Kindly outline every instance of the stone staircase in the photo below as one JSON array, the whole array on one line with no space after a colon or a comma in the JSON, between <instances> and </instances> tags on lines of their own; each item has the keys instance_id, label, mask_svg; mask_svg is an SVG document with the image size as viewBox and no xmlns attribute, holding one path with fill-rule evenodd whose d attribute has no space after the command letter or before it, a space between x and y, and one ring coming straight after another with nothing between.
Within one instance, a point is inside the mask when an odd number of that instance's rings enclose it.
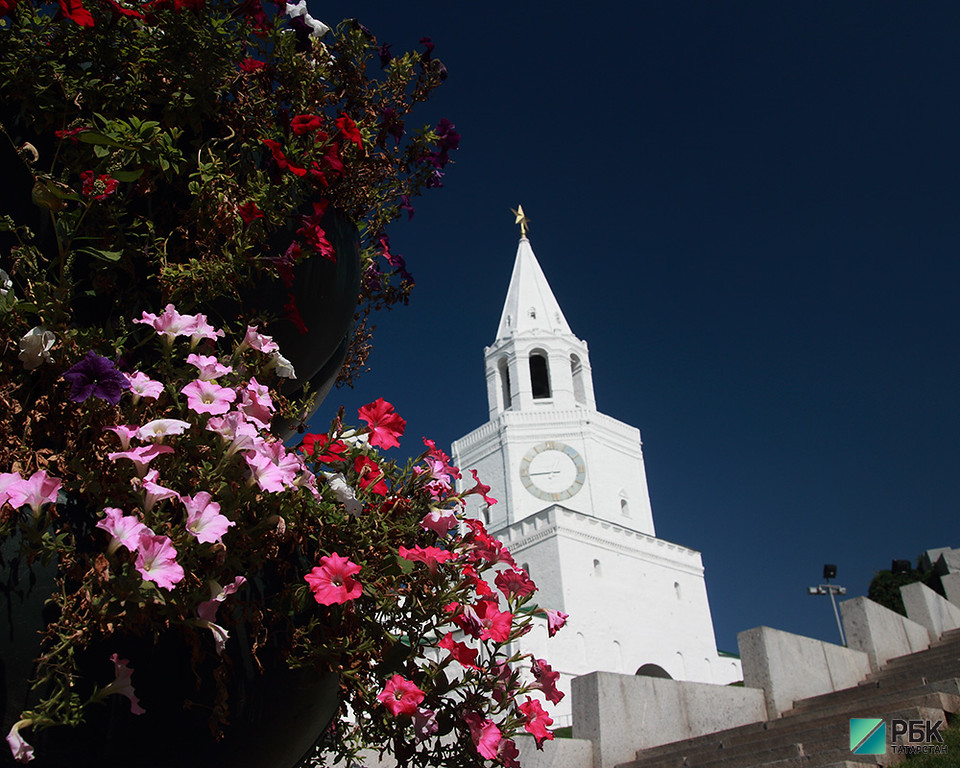
<instances>
[{"instance_id":1,"label":"stone staircase","mask_svg":"<svg viewBox=\"0 0 960 768\"><path fill-rule=\"evenodd\" d=\"M864 768L868 766L890 766L900 761L903 756L889 752L885 755L854 755L849 748L849 717L881 717L888 722L891 718L938 720L945 719L945 713L960 713L960 633L959 629L947 632L926 650L891 659L878 671L869 675L857 686L797 701L791 709L775 720L760 722L639 751L635 760L620 765L616 768L800 768Z\"/></svg>"}]
</instances>

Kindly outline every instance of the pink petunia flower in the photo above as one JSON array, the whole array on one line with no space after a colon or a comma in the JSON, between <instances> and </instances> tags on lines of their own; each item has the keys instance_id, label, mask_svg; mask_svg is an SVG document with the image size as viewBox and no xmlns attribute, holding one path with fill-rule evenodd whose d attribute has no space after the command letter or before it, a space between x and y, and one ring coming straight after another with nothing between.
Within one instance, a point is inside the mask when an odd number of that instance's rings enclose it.
<instances>
[{"instance_id":1,"label":"pink petunia flower","mask_svg":"<svg viewBox=\"0 0 960 768\"><path fill-rule=\"evenodd\" d=\"M317 602L324 605L341 604L359 597L362 592L362 585L352 577L362 569L360 565L351 562L348 558L339 556L335 551L328 556L321 557L319 566L314 567L304 578L308 583Z\"/></svg>"},{"instance_id":2,"label":"pink petunia flower","mask_svg":"<svg viewBox=\"0 0 960 768\"><path fill-rule=\"evenodd\" d=\"M191 340L191 349L195 349L201 340L205 339L214 341L218 338L224 337L224 331L214 328L207 320L206 314L197 314L194 318L193 326L189 328Z\"/></svg>"},{"instance_id":3,"label":"pink petunia flower","mask_svg":"<svg viewBox=\"0 0 960 768\"><path fill-rule=\"evenodd\" d=\"M196 326L197 318L191 315L182 315L177 312L173 304L168 304L160 316L144 311L141 318L133 320L134 323L144 324L153 327L156 332L163 337L167 344L171 344L177 336L189 336L193 333Z\"/></svg>"},{"instance_id":4,"label":"pink petunia flower","mask_svg":"<svg viewBox=\"0 0 960 768\"><path fill-rule=\"evenodd\" d=\"M209 629L212 633L218 655L223 653L226 643L229 638L229 632L223 627L216 623L216 615L220 605L229 596L237 592L246 581L245 577L238 575L232 583L222 587L215 581L209 582L211 599L200 604L197 609L198 617L196 622L198 626Z\"/></svg>"},{"instance_id":5,"label":"pink petunia flower","mask_svg":"<svg viewBox=\"0 0 960 768\"><path fill-rule=\"evenodd\" d=\"M425 698L424 692L413 683L399 674L394 674L387 682L383 690L378 694L377 698L394 716L407 715L414 715L417 711L418 706Z\"/></svg>"},{"instance_id":6,"label":"pink petunia flower","mask_svg":"<svg viewBox=\"0 0 960 768\"><path fill-rule=\"evenodd\" d=\"M12 472L10 473L0 473L0 507L2 507L8 500L7 488L15 482L23 480L18 472Z\"/></svg>"},{"instance_id":7,"label":"pink petunia flower","mask_svg":"<svg viewBox=\"0 0 960 768\"><path fill-rule=\"evenodd\" d=\"M179 499L180 495L176 491L162 486L157 483L159 472L156 470L149 470L141 482L142 487L145 493L144 512L150 512L157 501L174 498Z\"/></svg>"},{"instance_id":8,"label":"pink petunia flower","mask_svg":"<svg viewBox=\"0 0 960 768\"><path fill-rule=\"evenodd\" d=\"M458 525L458 521L455 509L436 509L432 508L430 512L426 514L420 524L423 529L434 531L438 536L443 537L452 529Z\"/></svg>"},{"instance_id":9,"label":"pink petunia flower","mask_svg":"<svg viewBox=\"0 0 960 768\"><path fill-rule=\"evenodd\" d=\"M214 640L216 653L221 656L226 647L226 643L230 636L228 630L215 622L216 613L220 603L211 600L201 603L198 607L198 617L196 624L211 631Z\"/></svg>"},{"instance_id":10,"label":"pink petunia flower","mask_svg":"<svg viewBox=\"0 0 960 768\"><path fill-rule=\"evenodd\" d=\"M256 445L255 450L245 452L244 457L251 472L251 483L255 481L264 492L281 492L288 488L296 487L297 474L302 470L302 463L296 454L287 452L283 444L277 441L261 441Z\"/></svg>"},{"instance_id":11,"label":"pink petunia flower","mask_svg":"<svg viewBox=\"0 0 960 768\"><path fill-rule=\"evenodd\" d=\"M548 609L543 609L547 619L548 631L549 637L553 637L565 624L570 615L558 610Z\"/></svg>"},{"instance_id":12,"label":"pink petunia flower","mask_svg":"<svg viewBox=\"0 0 960 768\"><path fill-rule=\"evenodd\" d=\"M141 446L120 452L108 453L108 459L114 461L121 459L133 460L138 477L144 477L147 471L147 466L152 460L160 455L173 453L173 448L169 446L156 444L149 444L151 445Z\"/></svg>"},{"instance_id":13,"label":"pink petunia flower","mask_svg":"<svg viewBox=\"0 0 960 768\"><path fill-rule=\"evenodd\" d=\"M529 595L536 591L536 585L529 577L525 571L521 568L516 570L512 569L503 570L498 573L495 579L495 583L498 588L508 599Z\"/></svg>"},{"instance_id":14,"label":"pink petunia flower","mask_svg":"<svg viewBox=\"0 0 960 768\"><path fill-rule=\"evenodd\" d=\"M554 704L558 704L563 698L565 694L555 686L560 677L560 673L553 670L550 664L542 659L534 659L531 669L536 681L534 688L537 688L543 692L548 701Z\"/></svg>"},{"instance_id":15,"label":"pink petunia flower","mask_svg":"<svg viewBox=\"0 0 960 768\"><path fill-rule=\"evenodd\" d=\"M463 715L464 722L468 725L474 745L480 755L486 759L492 760L496 758L500 741L502 737L500 730L492 720L482 718L478 712L469 712Z\"/></svg>"},{"instance_id":16,"label":"pink petunia flower","mask_svg":"<svg viewBox=\"0 0 960 768\"><path fill-rule=\"evenodd\" d=\"M122 509L111 507L107 507L103 510L106 516L97 523L96 527L105 531L112 537L107 552L111 555L120 545L132 552L136 550L139 544L140 535L145 532L152 533L152 531L136 517L125 515Z\"/></svg>"},{"instance_id":17,"label":"pink petunia flower","mask_svg":"<svg viewBox=\"0 0 960 768\"><path fill-rule=\"evenodd\" d=\"M257 326L248 327L245 336L240 348L242 350L248 347L252 348L262 353L267 354L278 351L280 347L273 340L271 336L258 333Z\"/></svg>"},{"instance_id":18,"label":"pink petunia flower","mask_svg":"<svg viewBox=\"0 0 960 768\"><path fill-rule=\"evenodd\" d=\"M207 429L220 435L228 446L226 456L232 455L238 451L259 451L265 442L259 435L259 431L256 426L246 420L242 413L231 412L223 416L218 416L209 418L206 425Z\"/></svg>"},{"instance_id":19,"label":"pink petunia flower","mask_svg":"<svg viewBox=\"0 0 960 768\"><path fill-rule=\"evenodd\" d=\"M31 726L34 721L27 719L17 721L6 736L6 740L11 750L12 755L15 760L20 763L28 763L34 759L34 749L20 734L20 729Z\"/></svg>"},{"instance_id":20,"label":"pink petunia flower","mask_svg":"<svg viewBox=\"0 0 960 768\"><path fill-rule=\"evenodd\" d=\"M439 725L437 721L437 714L435 711L419 707L413 715L413 724L415 736L419 740L423 740L437 733L439 729Z\"/></svg>"},{"instance_id":21,"label":"pink petunia flower","mask_svg":"<svg viewBox=\"0 0 960 768\"><path fill-rule=\"evenodd\" d=\"M244 414L247 419L263 429L269 429L275 408L270 397L268 388L258 383L255 377L252 377L247 385L241 392L241 402L237 410Z\"/></svg>"},{"instance_id":22,"label":"pink petunia flower","mask_svg":"<svg viewBox=\"0 0 960 768\"><path fill-rule=\"evenodd\" d=\"M141 397L145 397L153 399L159 398L163 391L163 384L150 378L144 373L138 371L131 374L124 374L130 383L130 389L135 405Z\"/></svg>"},{"instance_id":23,"label":"pink petunia flower","mask_svg":"<svg viewBox=\"0 0 960 768\"><path fill-rule=\"evenodd\" d=\"M487 493L491 490L490 486L486 485L481 482L475 469L470 469L476 483L474 487L469 490L464 492L464 495L475 493L479 494L482 496L484 503L491 506L498 503L496 499L488 496Z\"/></svg>"},{"instance_id":24,"label":"pink petunia flower","mask_svg":"<svg viewBox=\"0 0 960 768\"><path fill-rule=\"evenodd\" d=\"M192 353L187 357L186 362L198 368L199 373L198 378L204 381L210 381L233 371L232 367L221 364L215 356L199 355Z\"/></svg>"},{"instance_id":25,"label":"pink petunia flower","mask_svg":"<svg viewBox=\"0 0 960 768\"><path fill-rule=\"evenodd\" d=\"M183 495L181 499L187 511L186 529L202 543L220 543L223 536L235 523L220 513L220 505L212 500L211 496L208 492L200 491L192 497Z\"/></svg>"},{"instance_id":26,"label":"pink petunia flower","mask_svg":"<svg viewBox=\"0 0 960 768\"><path fill-rule=\"evenodd\" d=\"M136 436L139 428L135 425L117 425L110 427L105 427L103 431L110 431L115 433L120 439L122 449L125 451L129 449L131 439Z\"/></svg>"},{"instance_id":27,"label":"pink petunia flower","mask_svg":"<svg viewBox=\"0 0 960 768\"><path fill-rule=\"evenodd\" d=\"M232 403L236 400L237 394L233 389L222 387L211 381L196 380L182 387L181 393L187 396L187 406L197 414L207 413L213 415L220 415L225 413L229 410Z\"/></svg>"},{"instance_id":28,"label":"pink petunia flower","mask_svg":"<svg viewBox=\"0 0 960 768\"><path fill-rule=\"evenodd\" d=\"M403 433L407 422L395 412L393 406L381 397L359 409L359 417L368 423L370 435L369 440L372 445L386 449L400 445L398 439Z\"/></svg>"},{"instance_id":29,"label":"pink petunia flower","mask_svg":"<svg viewBox=\"0 0 960 768\"><path fill-rule=\"evenodd\" d=\"M518 708L525 718L525 730L534 736L537 748L542 750L542 745L545 740L551 740L555 737L548 727L554 723L540 703L534 699L527 697L525 702L520 704Z\"/></svg>"},{"instance_id":30,"label":"pink petunia flower","mask_svg":"<svg viewBox=\"0 0 960 768\"><path fill-rule=\"evenodd\" d=\"M15 478L6 485L5 493L10 504L15 508L29 506L35 516L38 516L43 505L47 503L55 503L62 484L59 479L48 476L45 470L38 470L31 475L29 479Z\"/></svg>"},{"instance_id":31,"label":"pink petunia flower","mask_svg":"<svg viewBox=\"0 0 960 768\"><path fill-rule=\"evenodd\" d=\"M456 557L455 553L450 551L431 546L408 548L401 546L399 548L399 556L413 562L422 562L427 566L431 574L435 575L438 569L438 565Z\"/></svg>"},{"instance_id":32,"label":"pink petunia flower","mask_svg":"<svg viewBox=\"0 0 960 768\"><path fill-rule=\"evenodd\" d=\"M119 659L118 654L114 653L109 657L115 666L115 680L100 692L102 696L117 694L125 696L130 700L131 713L137 715L145 714L145 710L140 705L132 684L132 678L133 670L128 667L129 661L125 659Z\"/></svg>"},{"instance_id":33,"label":"pink petunia flower","mask_svg":"<svg viewBox=\"0 0 960 768\"><path fill-rule=\"evenodd\" d=\"M479 652L477 648L471 648L464 643L455 641L451 632L447 632L444 636L438 643L438 647L448 651L453 659L465 667L469 667L475 669L480 669L476 663Z\"/></svg>"},{"instance_id":34,"label":"pink petunia flower","mask_svg":"<svg viewBox=\"0 0 960 768\"><path fill-rule=\"evenodd\" d=\"M521 768L519 761L519 751L515 743L512 739L502 739L498 747L497 761L505 768Z\"/></svg>"},{"instance_id":35,"label":"pink petunia flower","mask_svg":"<svg viewBox=\"0 0 960 768\"><path fill-rule=\"evenodd\" d=\"M479 639L491 639L497 642L506 642L509 636L513 618L513 614L500 611L492 600L480 600L474 607L477 616L481 626Z\"/></svg>"},{"instance_id":36,"label":"pink petunia flower","mask_svg":"<svg viewBox=\"0 0 960 768\"><path fill-rule=\"evenodd\" d=\"M138 544L138 555L135 563L135 567L144 579L155 583L159 587L170 590L185 577L184 569L176 561L177 552L169 538L165 536L144 532L140 537Z\"/></svg>"}]
</instances>

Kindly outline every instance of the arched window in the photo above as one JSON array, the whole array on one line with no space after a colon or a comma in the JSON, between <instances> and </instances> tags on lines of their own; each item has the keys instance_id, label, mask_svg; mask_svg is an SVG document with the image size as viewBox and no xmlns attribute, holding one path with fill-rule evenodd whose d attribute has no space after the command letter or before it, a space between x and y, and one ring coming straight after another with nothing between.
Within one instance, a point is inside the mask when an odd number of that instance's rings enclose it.
<instances>
[{"instance_id":1,"label":"arched window","mask_svg":"<svg viewBox=\"0 0 960 768\"><path fill-rule=\"evenodd\" d=\"M551 397L551 392L547 359L545 355L541 352L533 352L529 358L529 365L531 381L532 393L534 399L543 399Z\"/></svg>"},{"instance_id":2,"label":"arched window","mask_svg":"<svg viewBox=\"0 0 960 768\"><path fill-rule=\"evenodd\" d=\"M602 567L600 561L597 559L593 559L593 575L598 576L602 576Z\"/></svg>"},{"instance_id":3,"label":"arched window","mask_svg":"<svg viewBox=\"0 0 960 768\"><path fill-rule=\"evenodd\" d=\"M583 366L577 355L571 355L570 361L575 401L581 404L586 404L586 397L584 383Z\"/></svg>"},{"instance_id":4,"label":"arched window","mask_svg":"<svg viewBox=\"0 0 960 768\"><path fill-rule=\"evenodd\" d=\"M638 676L643 676L664 679L672 679L669 673L657 664L649 663L641 666L635 673Z\"/></svg>"},{"instance_id":5,"label":"arched window","mask_svg":"<svg viewBox=\"0 0 960 768\"><path fill-rule=\"evenodd\" d=\"M674 586L676 596L677 600L682 599L681 588L680 583L675 581Z\"/></svg>"},{"instance_id":6,"label":"arched window","mask_svg":"<svg viewBox=\"0 0 960 768\"><path fill-rule=\"evenodd\" d=\"M620 507L621 515L625 517L630 517L630 512L628 500L625 496L621 496L620 501Z\"/></svg>"},{"instance_id":7,"label":"arched window","mask_svg":"<svg viewBox=\"0 0 960 768\"><path fill-rule=\"evenodd\" d=\"M509 409L512 404L512 396L509 372L507 361L505 358L500 358L498 365L503 405L504 410Z\"/></svg>"}]
</instances>

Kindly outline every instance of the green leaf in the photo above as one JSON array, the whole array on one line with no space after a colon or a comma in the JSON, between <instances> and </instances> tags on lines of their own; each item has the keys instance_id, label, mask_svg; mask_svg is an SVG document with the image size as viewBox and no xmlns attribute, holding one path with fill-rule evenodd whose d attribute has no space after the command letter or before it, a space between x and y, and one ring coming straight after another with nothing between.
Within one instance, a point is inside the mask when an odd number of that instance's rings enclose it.
<instances>
[{"instance_id":1,"label":"green leaf","mask_svg":"<svg viewBox=\"0 0 960 768\"><path fill-rule=\"evenodd\" d=\"M112 172L112 176L118 181L125 182L133 182L140 178L144 171L143 167L135 170L116 171Z\"/></svg>"},{"instance_id":2,"label":"green leaf","mask_svg":"<svg viewBox=\"0 0 960 768\"><path fill-rule=\"evenodd\" d=\"M77 137L81 142L97 145L103 145L126 149L132 149L123 144L99 132L88 131L77 135Z\"/></svg>"},{"instance_id":3,"label":"green leaf","mask_svg":"<svg viewBox=\"0 0 960 768\"><path fill-rule=\"evenodd\" d=\"M113 262L119 261L123 254L123 251L109 251L90 248L78 249L78 253L106 261Z\"/></svg>"}]
</instances>

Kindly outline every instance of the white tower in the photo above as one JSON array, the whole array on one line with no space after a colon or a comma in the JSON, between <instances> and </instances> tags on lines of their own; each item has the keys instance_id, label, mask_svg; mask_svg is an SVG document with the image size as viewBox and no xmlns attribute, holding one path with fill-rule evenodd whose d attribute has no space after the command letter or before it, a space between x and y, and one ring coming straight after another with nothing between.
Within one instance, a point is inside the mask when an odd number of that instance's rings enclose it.
<instances>
[{"instance_id":1,"label":"white tower","mask_svg":"<svg viewBox=\"0 0 960 768\"><path fill-rule=\"evenodd\" d=\"M587 344L573 334L526 237L526 219L518 208L521 238L495 341L484 350L490 421L452 444L453 462L462 468L475 468L499 503L487 508L477 496L469 496L468 513L483 520L539 585L539 604L569 613L568 625L548 644L545 627L539 627L521 640L523 649L549 661L561 674L561 688L569 694L554 710L562 725L570 711L569 678L597 670L632 674L638 672L692 681L726 683L741 679L739 660L718 656L699 552L656 538L638 430L597 411Z\"/></svg>"}]
</instances>

